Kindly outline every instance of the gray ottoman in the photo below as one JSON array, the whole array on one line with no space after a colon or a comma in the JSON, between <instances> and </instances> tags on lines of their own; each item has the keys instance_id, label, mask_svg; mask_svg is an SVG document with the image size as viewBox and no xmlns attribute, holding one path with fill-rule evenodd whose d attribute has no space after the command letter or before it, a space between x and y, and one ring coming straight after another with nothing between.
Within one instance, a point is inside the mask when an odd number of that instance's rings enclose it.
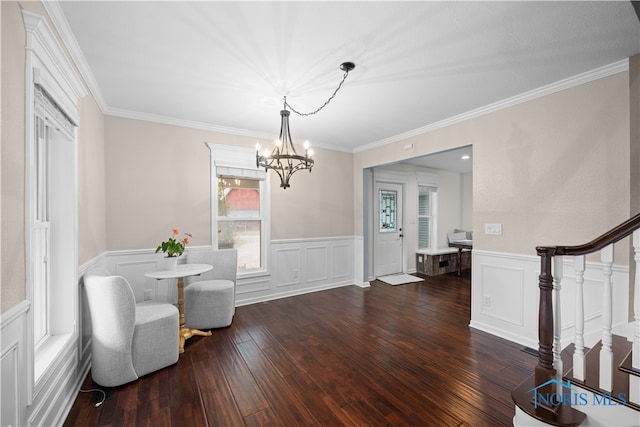
<instances>
[{"instance_id":1,"label":"gray ottoman","mask_svg":"<svg viewBox=\"0 0 640 427\"><path fill-rule=\"evenodd\" d=\"M193 283L189 285L184 289L185 316L185 327L196 329L208 329L225 327L231 325L234 312L234 291L235 283L229 280L206 280Z\"/></svg>"}]
</instances>

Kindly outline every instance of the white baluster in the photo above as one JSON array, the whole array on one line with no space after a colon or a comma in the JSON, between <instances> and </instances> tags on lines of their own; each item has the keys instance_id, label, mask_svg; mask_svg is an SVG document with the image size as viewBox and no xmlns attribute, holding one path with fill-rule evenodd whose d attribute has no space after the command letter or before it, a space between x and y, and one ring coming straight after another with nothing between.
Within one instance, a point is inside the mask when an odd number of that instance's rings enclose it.
<instances>
[{"instance_id":1,"label":"white baluster","mask_svg":"<svg viewBox=\"0 0 640 427\"><path fill-rule=\"evenodd\" d=\"M575 319L575 349L573 357L573 375L575 379L584 381L585 377L585 365L584 342L584 300L583 291L585 264L585 256L576 256L574 259L574 265L576 281Z\"/></svg>"},{"instance_id":2,"label":"white baluster","mask_svg":"<svg viewBox=\"0 0 640 427\"><path fill-rule=\"evenodd\" d=\"M603 274L604 278L603 297L602 320L602 346L600 352L599 383L599 387L604 390L612 391L613 365L612 338L611 328L612 330L612 283L611 279L612 275L613 255L613 245L609 245L601 250L601 260L603 264Z\"/></svg>"},{"instance_id":3,"label":"white baluster","mask_svg":"<svg viewBox=\"0 0 640 427\"><path fill-rule=\"evenodd\" d=\"M554 323L553 365L556 372L556 378L562 383L563 371L563 366L561 356L561 332L562 328L561 315L561 283L563 275L563 257L561 256L554 257L553 274L553 301ZM562 386L557 383L558 388Z\"/></svg>"},{"instance_id":4,"label":"white baluster","mask_svg":"<svg viewBox=\"0 0 640 427\"><path fill-rule=\"evenodd\" d=\"M633 241L635 268L634 295L634 336L632 350L632 367L635 369L640 369L640 230L636 230L633 234ZM640 401L640 378L636 376L629 376L629 400L639 405Z\"/></svg>"}]
</instances>

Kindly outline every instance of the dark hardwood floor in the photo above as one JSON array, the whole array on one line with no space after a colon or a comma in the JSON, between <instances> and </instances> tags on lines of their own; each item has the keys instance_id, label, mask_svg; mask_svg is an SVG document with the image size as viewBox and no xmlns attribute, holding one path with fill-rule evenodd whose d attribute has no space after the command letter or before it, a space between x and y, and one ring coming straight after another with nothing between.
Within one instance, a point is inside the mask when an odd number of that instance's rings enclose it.
<instances>
[{"instance_id":1,"label":"dark hardwood floor","mask_svg":"<svg viewBox=\"0 0 640 427\"><path fill-rule=\"evenodd\" d=\"M189 340L177 364L120 387L106 390L108 398L101 407L94 408L98 393L80 393L66 421L65 426L320 426L511 426L515 410L509 393L530 374L538 359L523 351L521 346L469 328L470 312L470 283L468 270L460 278L454 274L427 278L423 282L394 286L375 281L367 289L351 286L237 308L233 323L230 327L213 331L212 337L196 337ZM83 389L95 387L89 375L84 382Z\"/></svg>"}]
</instances>

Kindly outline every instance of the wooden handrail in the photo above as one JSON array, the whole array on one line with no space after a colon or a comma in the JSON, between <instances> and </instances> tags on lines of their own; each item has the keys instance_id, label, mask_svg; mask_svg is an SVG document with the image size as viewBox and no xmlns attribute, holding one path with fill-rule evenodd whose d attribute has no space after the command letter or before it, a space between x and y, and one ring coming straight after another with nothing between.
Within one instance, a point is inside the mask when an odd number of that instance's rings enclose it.
<instances>
[{"instance_id":1,"label":"wooden handrail","mask_svg":"<svg viewBox=\"0 0 640 427\"><path fill-rule=\"evenodd\" d=\"M537 254L546 253L550 250L553 250L555 256L572 256L585 255L600 250L609 245L615 243L624 238L632 234L635 230L640 228L640 212L633 217L593 240L585 244L572 246L546 246L536 247Z\"/></svg>"},{"instance_id":2,"label":"wooden handrail","mask_svg":"<svg viewBox=\"0 0 640 427\"><path fill-rule=\"evenodd\" d=\"M553 327L554 323L553 312L553 288L552 265L554 256L579 256L598 251L630 235L640 227L640 212L633 217L593 240L585 244L573 246L540 246L535 249L540 258L541 266L539 280L539 290L540 294L539 307L538 335L539 339L538 363L531 380L535 386L543 385L557 376L553 364ZM557 411L548 411L536 409L532 406L530 393L531 387L525 383L512 392L512 397L517 406L531 416L547 423L559 426L580 425L585 418L584 414L570 407L559 407Z\"/></svg>"}]
</instances>

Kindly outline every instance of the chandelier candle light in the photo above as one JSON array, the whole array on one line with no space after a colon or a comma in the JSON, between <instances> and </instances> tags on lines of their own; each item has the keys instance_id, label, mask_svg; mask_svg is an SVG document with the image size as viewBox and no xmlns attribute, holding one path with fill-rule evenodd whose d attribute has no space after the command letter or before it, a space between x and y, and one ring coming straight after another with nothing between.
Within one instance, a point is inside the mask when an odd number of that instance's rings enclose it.
<instances>
[{"instance_id":1,"label":"chandelier candle light","mask_svg":"<svg viewBox=\"0 0 640 427\"><path fill-rule=\"evenodd\" d=\"M290 187L289 181L295 171L308 169L310 173L315 161L312 159L313 151L309 147L309 141L304 142L305 155L301 155L296 152L290 133L289 122L290 111L287 108L299 115L303 116L307 116L315 114L325 107L335 96L348 76L348 73L355 68L355 64L351 62L345 62L340 65L340 69L344 72L343 79L329 99L324 104L314 111L309 113L301 113L294 109L287 101L285 95L283 110L280 111L281 119L281 126L279 139L276 141L274 149L270 152L267 150L261 153L259 144L256 144L256 168L264 167L267 172L269 168L273 170L279 175L281 183L279 186L285 189Z\"/></svg>"}]
</instances>

